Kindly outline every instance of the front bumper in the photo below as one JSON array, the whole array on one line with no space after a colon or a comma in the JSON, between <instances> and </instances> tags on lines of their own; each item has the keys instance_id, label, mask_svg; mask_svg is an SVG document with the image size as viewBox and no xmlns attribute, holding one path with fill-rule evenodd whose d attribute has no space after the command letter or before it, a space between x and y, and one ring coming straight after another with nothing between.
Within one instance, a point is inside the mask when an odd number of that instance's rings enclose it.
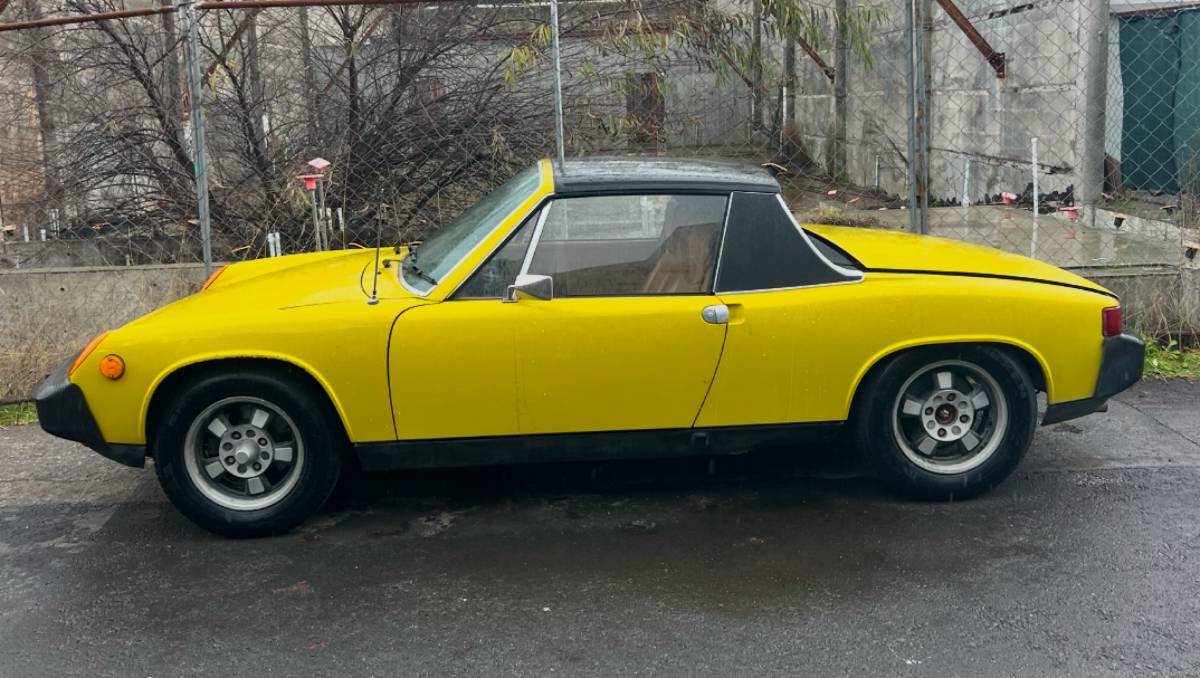
<instances>
[{"instance_id":1,"label":"front bumper","mask_svg":"<svg viewBox=\"0 0 1200 678\"><path fill-rule=\"evenodd\" d=\"M1094 395L1088 398L1049 405L1042 419L1043 426L1081 417L1104 409L1109 398L1128 388L1141 379L1142 375L1145 355L1145 344L1135 336L1126 333L1118 336L1106 337L1103 341L1101 362Z\"/></svg>"},{"instance_id":2,"label":"front bumper","mask_svg":"<svg viewBox=\"0 0 1200 678\"><path fill-rule=\"evenodd\" d=\"M70 381L67 375L70 360L58 366L39 387L35 395L35 401L39 422L43 430L52 435L81 443L105 457L122 464L140 468L145 464L146 446L111 444L105 441L91 412L80 387Z\"/></svg>"}]
</instances>

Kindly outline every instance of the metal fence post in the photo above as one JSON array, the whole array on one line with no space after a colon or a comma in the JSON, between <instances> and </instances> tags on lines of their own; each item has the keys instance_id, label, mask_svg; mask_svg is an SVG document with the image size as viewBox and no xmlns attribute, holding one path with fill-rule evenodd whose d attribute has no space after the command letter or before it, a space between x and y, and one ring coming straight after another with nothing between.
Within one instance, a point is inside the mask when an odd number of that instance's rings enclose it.
<instances>
[{"instance_id":1,"label":"metal fence post","mask_svg":"<svg viewBox=\"0 0 1200 678\"><path fill-rule=\"evenodd\" d=\"M1088 0L1080 4L1080 42L1083 65L1079 101L1082 101L1082 133L1079 145L1079 172L1076 178L1077 201L1087 209L1086 216L1090 226L1095 226L1095 206L1100 202L1104 184L1105 172L1107 87L1109 74L1108 34L1110 17L1108 0Z\"/></svg>"},{"instance_id":2,"label":"metal fence post","mask_svg":"<svg viewBox=\"0 0 1200 678\"><path fill-rule=\"evenodd\" d=\"M836 31L835 35L834 86L834 138L833 157L831 161L831 171L836 181L843 182L848 180L849 172L847 164L849 59L850 53L847 0L835 0Z\"/></svg>"},{"instance_id":3,"label":"metal fence post","mask_svg":"<svg viewBox=\"0 0 1200 678\"><path fill-rule=\"evenodd\" d=\"M924 0L910 0L907 16L907 25L909 53L906 62L908 113L907 117L908 173L907 178L910 228L914 233L928 234L928 188L927 92L925 82L925 23Z\"/></svg>"},{"instance_id":4,"label":"metal fence post","mask_svg":"<svg viewBox=\"0 0 1200 678\"><path fill-rule=\"evenodd\" d=\"M564 167L565 157L564 125L563 118L563 104L561 74L561 58L560 47L558 5L557 0L551 0L550 5L554 79L555 128L556 134L556 154L560 169Z\"/></svg>"},{"instance_id":5,"label":"metal fence post","mask_svg":"<svg viewBox=\"0 0 1200 678\"><path fill-rule=\"evenodd\" d=\"M202 109L202 89L200 59L199 17L197 9L197 0L183 0L182 6L187 24L187 35L185 51L189 89L189 102L193 156L193 171L196 189L197 211L201 235L202 256L206 275L211 275L213 269L211 235L211 224L209 207L208 166L204 121Z\"/></svg>"}]
</instances>

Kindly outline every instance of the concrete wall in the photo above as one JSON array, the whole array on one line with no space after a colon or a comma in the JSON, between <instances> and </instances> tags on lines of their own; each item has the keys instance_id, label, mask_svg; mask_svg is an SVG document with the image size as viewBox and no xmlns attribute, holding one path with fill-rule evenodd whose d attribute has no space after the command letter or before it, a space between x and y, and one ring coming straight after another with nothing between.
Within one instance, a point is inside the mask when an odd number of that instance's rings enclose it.
<instances>
[{"instance_id":1,"label":"concrete wall","mask_svg":"<svg viewBox=\"0 0 1200 678\"><path fill-rule=\"evenodd\" d=\"M1078 2L1039 3L1028 9L1011 11L1018 3L999 3L992 0L959 0L958 5L995 50L1007 53L1007 78L1001 79L936 3L928 3L933 26L927 34L930 137L931 198L961 198L968 170L967 195L974 203L1004 190L1020 193L1031 179L1031 137L1039 138L1042 192L1058 191L1075 182L1082 104L1077 90L1083 55L1078 42ZM849 59L847 133L848 178L858 184L873 185L875 158L880 158L882 189L905 195L904 173L907 137L906 64L909 47L904 26L908 2L888 0L876 4L886 12L885 28L876 28L869 46L875 63L870 69L853 49ZM802 52L798 54L797 120L810 153L822 159L833 129L833 86ZM820 50L828 63L833 64L833 48Z\"/></svg>"},{"instance_id":2,"label":"concrete wall","mask_svg":"<svg viewBox=\"0 0 1200 678\"><path fill-rule=\"evenodd\" d=\"M1087 276L1120 296L1125 315L1126 326L1150 335L1200 335L1200 269L1190 268L1179 269L1161 268L1149 268L1144 270L1107 272L1099 271Z\"/></svg>"},{"instance_id":3,"label":"concrete wall","mask_svg":"<svg viewBox=\"0 0 1200 678\"><path fill-rule=\"evenodd\" d=\"M134 267L103 267L0 271L0 402L18 397L28 397L38 382L59 360L83 347L89 339L104 330L117 327L166 303L196 291L204 279L203 267L199 263Z\"/></svg>"},{"instance_id":4,"label":"concrete wall","mask_svg":"<svg viewBox=\"0 0 1200 678\"><path fill-rule=\"evenodd\" d=\"M9 240L0 244L0 271L11 269L45 269L75 267L101 267L151 265L179 261L199 261L201 256L198 234L186 233L179 236L160 235L131 235L111 232L105 234L86 237L65 237L57 239L22 241ZM213 240L214 251L220 256L230 248L229 240L217 233Z\"/></svg>"}]
</instances>

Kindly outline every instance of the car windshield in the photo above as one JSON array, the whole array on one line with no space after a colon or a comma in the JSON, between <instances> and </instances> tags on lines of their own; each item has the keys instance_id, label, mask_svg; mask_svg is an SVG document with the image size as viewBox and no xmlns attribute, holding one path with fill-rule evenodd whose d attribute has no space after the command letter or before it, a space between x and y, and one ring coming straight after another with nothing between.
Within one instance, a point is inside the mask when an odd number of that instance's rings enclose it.
<instances>
[{"instance_id":1,"label":"car windshield","mask_svg":"<svg viewBox=\"0 0 1200 678\"><path fill-rule=\"evenodd\" d=\"M447 274L506 217L534 192L539 182L539 171L536 165L517 175L490 194L461 213L452 221L441 228L405 258L401 271L405 284L419 293L425 294Z\"/></svg>"}]
</instances>

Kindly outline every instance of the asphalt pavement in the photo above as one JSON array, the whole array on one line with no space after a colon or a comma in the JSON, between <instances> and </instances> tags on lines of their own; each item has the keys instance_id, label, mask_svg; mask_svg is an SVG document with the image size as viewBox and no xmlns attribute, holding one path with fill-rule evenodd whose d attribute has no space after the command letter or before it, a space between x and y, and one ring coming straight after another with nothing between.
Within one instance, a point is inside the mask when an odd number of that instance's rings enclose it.
<instances>
[{"instance_id":1,"label":"asphalt pavement","mask_svg":"<svg viewBox=\"0 0 1200 678\"><path fill-rule=\"evenodd\" d=\"M600 675L1139 676L1200 674L1200 383L1144 382L1114 401L1109 412L1041 429L1028 458L1004 485L979 500L951 504L915 503L894 498L835 446L727 458L471 469L372 476L349 485L321 515L284 537L240 542L211 536L182 519L161 495L151 470L127 469L29 426L0 431L0 676Z\"/></svg>"}]
</instances>

